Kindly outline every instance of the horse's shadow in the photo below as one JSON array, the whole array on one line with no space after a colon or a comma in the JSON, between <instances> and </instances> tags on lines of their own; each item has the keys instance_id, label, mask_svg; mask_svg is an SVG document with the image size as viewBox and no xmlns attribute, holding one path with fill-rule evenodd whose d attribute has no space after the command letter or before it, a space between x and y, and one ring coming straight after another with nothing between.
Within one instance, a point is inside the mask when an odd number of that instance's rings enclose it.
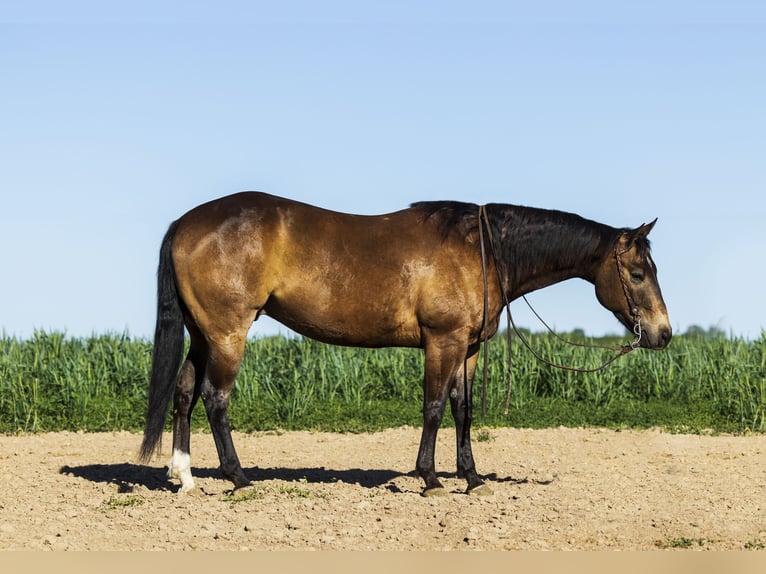
<instances>
[{"instance_id":1,"label":"horse's shadow","mask_svg":"<svg viewBox=\"0 0 766 574\"><path fill-rule=\"evenodd\" d=\"M358 484L365 488L373 488L388 485L396 478L416 474L380 469L356 469L336 470L323 467L313 468L254 468L244 469L247 478L255 483L272 480L280 480L288 482L335 483L340 482ZM119 464L96 464L77 466L64 466L60 468L59 473L80 478L96 483L113 484L118 487L118 492L124 493L131 492L138 484L151 491L178 489L177 485L167 477L167 468L146 466L128 463ZM214 478L224 480L219 469L192 467L192 473L195 478Z\"/></svg>"},{"instance_id":2,"label":"horse's shadow","mask_svg":"<svg viewBox=\"0 0 766 574\"><path fill-rule=\"evenodd\" d=\"M358 485L370 489L384 486L394 492L400 492L399 488L393 483L394 479L405 476L417 477L416 471L406 472L381 469L351 469L339 470L322 467L312 468L253 468L245 469L246 476L255 483L272 480L327 484L341 482ZM168 479L166 467L153 467L128 463L119 464L96 464L77 466L64 466L59 469L60 474L77 477L96 483L112 484L117 486L120 493L130 493L139 485L151 491L170 490L178 490L178 485ZM529 484L546 485L553 481L535 480L526 478L498 477L495 473L482 477L487 481L500 483ZM192 474L198 478L215 478L223 480L219 468L199 468L193 467ZM453 478L455 473L437 473L442 478Z\"/></svg>"}]
</instances>

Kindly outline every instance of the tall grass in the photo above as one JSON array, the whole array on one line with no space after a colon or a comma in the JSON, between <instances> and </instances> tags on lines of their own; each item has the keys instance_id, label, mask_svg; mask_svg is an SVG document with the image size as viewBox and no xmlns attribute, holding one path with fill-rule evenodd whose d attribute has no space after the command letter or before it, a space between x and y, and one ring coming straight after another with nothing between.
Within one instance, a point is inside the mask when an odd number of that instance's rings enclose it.
<instances>
[{"instance_id":1,"label":"tall grass","mask_svg":"<svg viewBox=\"0 0 766 574\"><path fill-rule=\"evenodd\" d=\"M657 426L686 431L766 432L766 334L754 341L728 337L677 336L666 351L655 352L643 350L631 353L599 373L583 374L554 369L537 361L515 341L512 360L513 390L509 415L503 414L507 383L508 351L502 336L490 341L486 420L478 417L482 361L476 377L474 399L479 425L536 427L586 425L641 428ZM421 425L423 352L412 349L357 349L331 346L300 338L271 337L249 340L229 412L233 426L244 431L276 428L363 431L407 424ZM143 428L152 343L123 334L105 334L77 340L56 332L38 332L28 340L0 337L0 432L32 432L62 430L139 430ZM549 335L529 334L530 342L539 352L561 363L585 367L597 366L609 353L568 346ZM198 408L192 421L196 428L208 428L203 409ZM444 425L452 424L448 413Z\"/></svg>"},{"instance_id":2,"label":"tall grass","mask_svg":"<svg viewBox=\"0 0 766 574\"><path fill-rule=\"evenodd\" d=\"M62 429L99 431L138 428L143 425L146 397L147 377L151 361L151 343L130 338L126 335L107 335L81 339L66 338L62 333L37 332L30 340L22 341L8 337L0 339L0 431L6 432L58 430Z\"/></svg>"}]
</instances>

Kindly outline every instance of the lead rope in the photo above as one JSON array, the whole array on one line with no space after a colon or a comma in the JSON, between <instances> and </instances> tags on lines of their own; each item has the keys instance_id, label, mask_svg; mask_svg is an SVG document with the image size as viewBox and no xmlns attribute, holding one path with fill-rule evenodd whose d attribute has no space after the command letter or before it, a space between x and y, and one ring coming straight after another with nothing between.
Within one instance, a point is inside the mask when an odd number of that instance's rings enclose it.
<instances>
[{"instance_id":1,"label":"lead rope","mask_svg":"<svg viewBox=\"0 0 766 574\"><path fill-rule=\"evenodd\" d=\"M479 231L484 293L483 300L483 336L484 342L483 365L482 396L482 418L484 418L486 413L486 392L488 364L488 282L486 270L486 256L485 252L483 228L481 220L483 207L481 205L479 215ZM468 397L466 403L470 400Z\"/></svg>"},{"instance_id":2,"label":"lead rope","mask_svg":"<svg viewBox=\"0 0 766 574\"><path fill-rule=\"evenodd\" d=\"M598 367L587 369L557 364L541 356L530 344L517 327L512 317L510 306L505 287L501 284L501 289L507 316L507 338L509 362L509 380L504 410L504 415L508 414L513 381L512 370L512 351L511 328L536 359L552 367L564 370L582 373L591 373L601 371L619 358L637 348L642 337L642 331L638 309L634 306L627 287L622 276L622 264L620 258L621 253L615 248L615 256L618 272L627 301L634 317L634 333L637 339L628 345L600 345L588 343L579 343L568 340L555 333L535 310L524 295L524 300L541 323L558 339L572 346L617 351L617 354ZM484 364L482 398L482 417L485 416L488 355L487 341L488 283L483 228L486 225L498 277L500 281L500 274L496 257L494 253L494 242L485 206L481 205L479 209L479 227L484 285Z\"/></svg>"},{"instance_id":3,"label":"lead rope","mask_svg":"<svg viewBox=\"0 0 766 574\"><path fill-rule=\"evenodd\" d=\"M499 268L497 266L497 259L494 252L494 243L485 205L480 205L479 210L479 231L481 248L482 266L484 289L484 318L483 323L484 345L484 362L482 386L482 419L486 413L486 394L488 363L488 331L487 327L488 315L488 283L483 227L486 225L498 279L501 283ZM507 313L507 322L506 335L508 351L508 386L505 403L504 414L508 415L510 398L513 384L512 363L512 345L511 330L512 320L510 312L510 303L507 299L507 295L503 285L501 284L501 290Z\"/></svg>"}]
</instances>

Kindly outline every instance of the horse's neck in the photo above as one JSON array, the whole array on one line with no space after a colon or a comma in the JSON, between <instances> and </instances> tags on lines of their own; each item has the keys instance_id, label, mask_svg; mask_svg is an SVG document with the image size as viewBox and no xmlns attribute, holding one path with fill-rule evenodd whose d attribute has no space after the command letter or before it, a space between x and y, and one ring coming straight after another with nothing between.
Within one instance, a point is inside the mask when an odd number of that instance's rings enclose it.
<instances>
[{"instance_id":1,"label":"horse's neck","mask_svg":"<svg viewBox=\"0 0 766 574\"><path fill-rule=\"evenodd\" d=\"M586 220L573 215L556 213L555 217L545 218L546 211L541 211L541 219L533 224L519 225L515 228L511 225L507 229L506 247L507 281L506 285L511 300L530 292L571 278L580 278L593 282L596 264L602 260L606 253L614 230L607 226Z\"/></svg>"}]
</instances>

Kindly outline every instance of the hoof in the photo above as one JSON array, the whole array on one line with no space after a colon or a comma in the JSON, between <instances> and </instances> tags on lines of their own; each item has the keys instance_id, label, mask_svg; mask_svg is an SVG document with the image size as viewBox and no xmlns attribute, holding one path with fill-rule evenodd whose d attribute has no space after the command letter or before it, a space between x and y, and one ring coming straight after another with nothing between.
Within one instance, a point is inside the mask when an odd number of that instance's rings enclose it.
<instances>
[{"instance_id":1,"label":"hoof","mask_svg":"<svg viewBox=\"0 0 766 574\"><path fill-rule=\"evenodd\" d=\"M422 496L427 498L436 497L443 497L447 496L447 491L443 487L439 486L440 487L435 487L423 489Z\"/></svg>"},{"instance_id":2,"label":"hoof","mask_svg":"<svg viewBox=\"0 0 766 574\"><path fill-rule=\"evenodd\" d=\"M491 496L494 494L492 490L489 486L485 484L481 484L473 488L468 489L466 493L471 496Z\"/></svg>"}]
</instances>

